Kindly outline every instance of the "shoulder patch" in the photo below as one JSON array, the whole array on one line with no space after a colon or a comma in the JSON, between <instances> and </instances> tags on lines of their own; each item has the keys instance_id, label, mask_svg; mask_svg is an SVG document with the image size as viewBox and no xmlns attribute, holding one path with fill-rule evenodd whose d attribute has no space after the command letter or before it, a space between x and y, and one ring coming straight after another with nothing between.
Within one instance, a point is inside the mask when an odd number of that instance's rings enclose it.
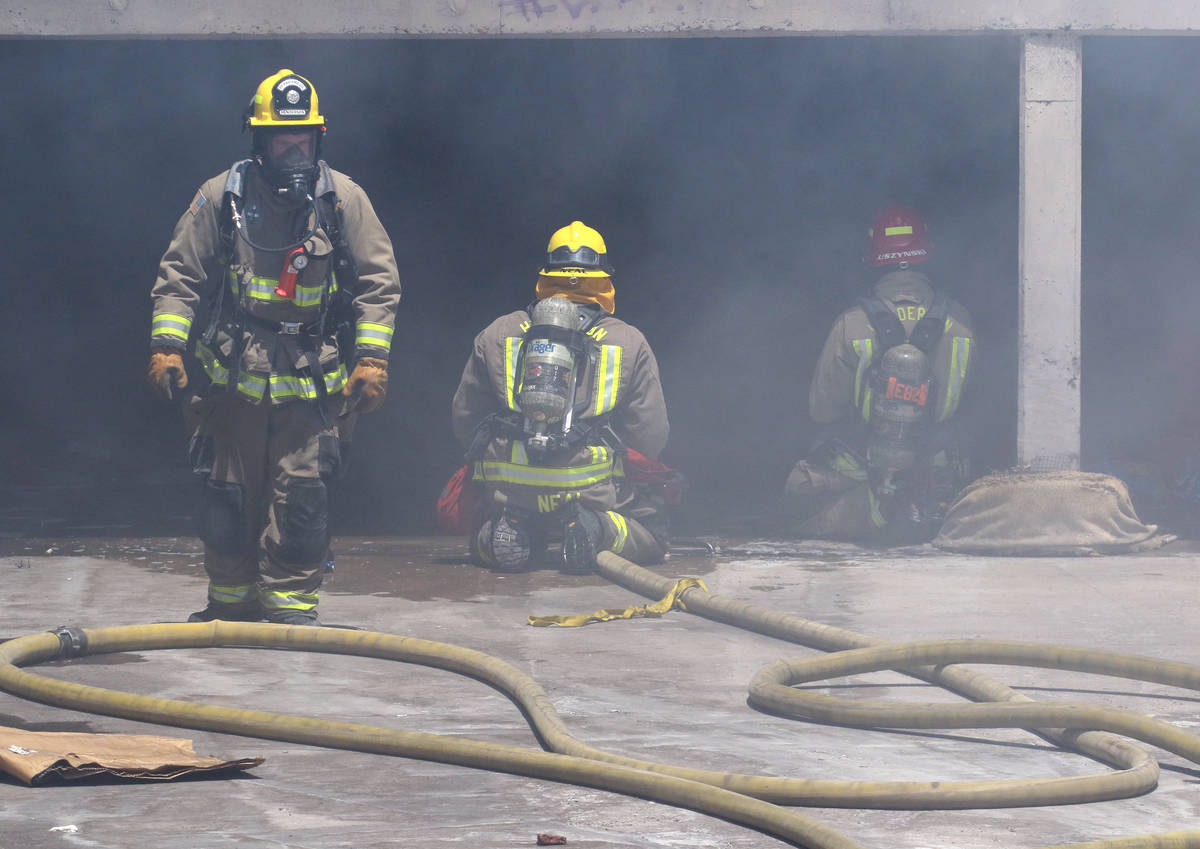
<instances>
[{"instance_id":1,"label":"shoulder patch","mask_svg":"<svg viewBox=\"0 0 1200 849\"><path fill-rule=\"evenodd\" d=\"M196 215L207 200L199 189L190 204L187 211L193 215Z\"/></svg>"}]
</instances>

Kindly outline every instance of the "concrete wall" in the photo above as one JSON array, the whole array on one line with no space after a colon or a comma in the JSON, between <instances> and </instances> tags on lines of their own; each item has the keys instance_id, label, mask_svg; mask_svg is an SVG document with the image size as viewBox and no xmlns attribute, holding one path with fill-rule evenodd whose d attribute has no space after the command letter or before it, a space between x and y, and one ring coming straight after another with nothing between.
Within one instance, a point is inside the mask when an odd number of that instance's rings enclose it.
<instances>
[{"instance_id":1,"label":"concrete wall","mask_svg":"<svg viewBox=\"0 0 1200 849\"><path fill-rule=\"evenodd\" d=\"M1200 4L1175 0L972 0L614 0L338 0L334 2L290 2L286 0L209 0L203 4L178 0L11 0L0 13L0 35L18 36L133 37L321 37L466 37L554 35L664 36L722 34L770 35L921 34L940 33L1069 31L1074 35L1114 33L1194 34L1200 32Z\"/></svg>"}]
</instances>

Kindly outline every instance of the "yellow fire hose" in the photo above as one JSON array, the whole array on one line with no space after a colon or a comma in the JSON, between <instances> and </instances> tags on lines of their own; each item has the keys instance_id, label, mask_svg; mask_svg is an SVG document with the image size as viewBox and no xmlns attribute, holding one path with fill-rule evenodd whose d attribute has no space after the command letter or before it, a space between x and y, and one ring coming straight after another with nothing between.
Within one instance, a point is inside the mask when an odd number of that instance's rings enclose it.
<instances>
[{"instance_id":1,"label":"yellow fire hose","mask_svg":"<svg viewBox=\"0 0 1200 849\"><path fill-rule=\"evenodd\" d=\"M1200 689L1200 667L1149 659L1031 644L960 641L897 645L713 595L696 585L678 592L678 606L707 617L839 654L772 664L755 675L750 699L757 705L783 713L879 727L1024 727L1118 767L1118 772L1068 778L983 782L847 782L734 775L671 766L608 754L572 738L542 687L513 667L488 655L452 645L372 632L228 622L69 629L17 638L0 645L0 691L54 705L137 720L299 743L423 759L588 786L695 810L813 849L859 849L859 844L819 823L775 804L889 808L952 808L1058 804L1128 797L1155 787L1158 764L1145 752L1100 728L1135 737L1200 763L1200 741L1167 724L1126 712L1075 705L1041 705L971 670L939 664L965 662L1015 663L1096 672ZM281 648L365 656L421 664L479 678L507 695L522 709L546 751L422 733L155 698L44 678L17 667L53 659L134 650L235 646ZM895 668L981 701L1004 702L1000 705L885 705L817 697L790 688L789 684L846 674L852 671ZM618 584L654 599L669 593L677 583L607 552L598 557L598 572ZM1200 849L1200 830L1077 844L1070 849ZM999 715L956 714L976 707Z\"/></svg>"}]
</instances>

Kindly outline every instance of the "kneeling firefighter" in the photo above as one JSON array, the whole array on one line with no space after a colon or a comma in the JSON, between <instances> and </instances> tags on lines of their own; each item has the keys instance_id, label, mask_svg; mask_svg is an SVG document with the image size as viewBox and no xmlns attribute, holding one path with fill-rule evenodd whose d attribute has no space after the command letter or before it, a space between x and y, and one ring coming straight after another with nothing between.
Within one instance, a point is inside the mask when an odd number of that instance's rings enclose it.
<instances>
[{"instance_id":1,"label":"kneeling firefighter","mask_svg":"<svg viewBox=\"0 0 1200 849\"><path fill-rule=\"evenodd\" d=\"M328 483L340 473L354 420L382 404L387 390L387 364L400 290L393 247L362 188L319 158L325 127L316 92L307 79L285 68L261 82L243 118L253 136L252 156L202 184L177 224L152 291L150 385L164 400L183 400L193 469L204 480L199 529L209 581L207 606L188 621L232 620L317 625L318 594L329 554ZM183 356L194 355L189 377Z\"/></svg>"},{"instance_id":2,"label":"kneeling firefighter","mask_svg":"<svg viewBox=\"0 0 1200 849\"><path fill-rule=\"evenodd\" d=\"M670 430L655 356L640 330L614 317L614 287L604 239L596 230L576 220L553 234L535 287L536 299L529 307L500 316L477 336L452 403L452 427L467 453L469 476L482 495L483 509L471 527L470 546L475 561L501 571L518 571L536 564L551 544L564 571L583 572L593 568L596 552L608 549L642 565L663 560L668 544L662 493L637 483L631 466L653 467Z\"/></svg>"},{"instance_id":3,"label":"kneeling firefighter","mask_svg":"<svg viewBox=\"0 0 1200 849\"><path fill-rule=\"evenodd\" d=\"M933 286L929 276L912 268L930 258L930 246L923 219L910 207L889 206L876 217L869 231L864 261L873 269L887 269L867 294L837 319L827 338L810 384L809 415L824 429L807 457L796 464L785 485L783 507L788 524L800 536L885 543L923 541L935 536L950 500L969 479L967 439L956 418L974 354L971 318L964 307Z\"/></svg>"}]
</instances>

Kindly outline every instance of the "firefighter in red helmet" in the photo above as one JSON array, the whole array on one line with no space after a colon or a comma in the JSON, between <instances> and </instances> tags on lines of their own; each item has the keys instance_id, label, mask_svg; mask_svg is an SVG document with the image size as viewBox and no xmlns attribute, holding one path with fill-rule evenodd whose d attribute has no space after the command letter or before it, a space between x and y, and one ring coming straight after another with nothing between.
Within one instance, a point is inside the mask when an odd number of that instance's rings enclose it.
<instances>
[{"instance_id":1,"label":"firefighter in red helmet","mask_svg":"<svg viewBox=\"0 0 1200 849\"><path fill-rule=\"evenodd\" d=\"M935 536L949 501L968 479L968 451L956 418L974 364L975 350L971 316L964 307L935 286L922 270L932 254L924 219L912 207L892 205L880 211L869 227L863 261L871 270L883 270L866 295L839 316L828 335L810 384L809 412L821 431L810 454L794 466L785 485L783 505L788 524L800 536L884 543L924 541Z\"/></svg>"}]
</instances>

